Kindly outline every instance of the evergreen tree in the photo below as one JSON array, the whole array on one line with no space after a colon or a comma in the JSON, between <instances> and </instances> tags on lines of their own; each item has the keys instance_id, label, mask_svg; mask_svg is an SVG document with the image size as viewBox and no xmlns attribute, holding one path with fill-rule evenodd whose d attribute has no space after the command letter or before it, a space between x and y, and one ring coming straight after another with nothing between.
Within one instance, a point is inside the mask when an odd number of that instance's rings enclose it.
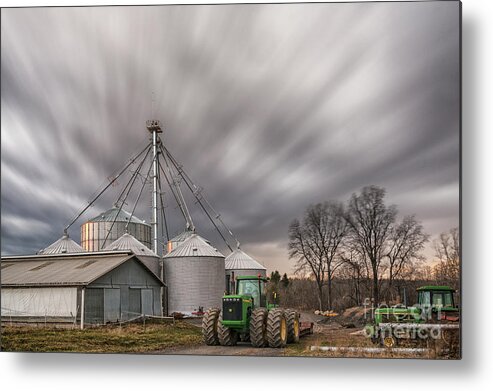
<instances>
[{"instance_id":1,"label":"evergreen tree","mask_svg":"<svg viewBox=\"0 0 493 391\"><path fill-rule=\"evenodd\" d=\"M270 280L271 278L272 283L276 285L277 286L281 278L281 277L280 273L276 270L277 271L271 272Z\"/></svg>"},{"instance_id":2,"label":"evergreen tree","mask_svg":"<svg viewBox=\"0 0 493 391\"><path fill-rule=\"evenodd\" d=\"M287 288L288 287L290 282L288 278L286 273L284 273L281 280L281 283L284 288Z\"/></svg>"}]
</instances>

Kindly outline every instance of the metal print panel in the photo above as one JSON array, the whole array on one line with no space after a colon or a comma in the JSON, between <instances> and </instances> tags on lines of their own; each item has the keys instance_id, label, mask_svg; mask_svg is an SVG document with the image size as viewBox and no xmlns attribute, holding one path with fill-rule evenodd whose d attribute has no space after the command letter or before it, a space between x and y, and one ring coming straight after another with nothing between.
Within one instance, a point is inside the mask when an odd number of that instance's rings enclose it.
<instances>
[{"instance_id":1,"label":"metal print panel","mask_svg":"<svg viewBox=\"0 0 493 391\"><path fill-rule=\"evenodd\" d=\"M8 8L1 10L1 98L2 102L1 185L1 350L8 352L150 353L154 354L456 359L461 357L460 123L461 113L461 3L456 1L319 3Z\"/></svg>"}]
</instances>

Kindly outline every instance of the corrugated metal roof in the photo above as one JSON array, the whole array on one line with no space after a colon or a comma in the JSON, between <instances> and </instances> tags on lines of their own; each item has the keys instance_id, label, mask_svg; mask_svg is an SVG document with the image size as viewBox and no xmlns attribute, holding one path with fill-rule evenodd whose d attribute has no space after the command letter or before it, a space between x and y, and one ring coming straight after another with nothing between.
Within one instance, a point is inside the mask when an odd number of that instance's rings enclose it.
<instances>
[{"instance_id":1,"label":"corrugated metal roof","mask_svg":"<svg viewBox=\"0 0 493 391\"><path fill-rule=\"evenodd\" d=\"M170 241L175 242L183 242L194 234L194 232L189 230L186 230L182 232L174 237L170 239Z\"/></svg>"},{"instance_id":2,"label":"corrugated metal roof","mask_svg":"<svg viewBox=\"0 0 493 391\"><path fill-rule=\"evenodd\" d=\"M132 251L135 255L143 255L157 257L159 256L156 254L133 236L127 233L126 233L103 249L106 250L128 250Z\"/></svg>"},{"instance_id":3,"label":"corrugated metal roof","mask_svg":"<svg viewBox=\"0 0 493 391\"><path fill-rule=\"evenodd\" d=\"M65 235L44 249L39 251L38 254L54 254L73 253L77 253L85 251L81 246L74 241L67 236L69 235Z\"/></svg>"},{"instance_id":4,"label":"corrugated metal roof","mask_svg":"<svg viewBox=\"0 0 493 391\"><path fill-rule=\"evenodd\" d=\"M80 255L57 255L50 257L45 255L37 256L10 257L2 259L1 266L1 283L2 287L11 286L66 286L87 285L132 258L136 260L149 270L140 260L129 252L121 252L112 254L106 253L102 255L96 253Z\"/></svg>"},{"instance_id":5,"label":"corrugated metal roof","mask_svg":"<svg viewBox=\"0 0 493 391\"><path fill-rule=\"evenodd\" d=\"M217 249L211 246L205 239L194 233L177 247L167 254L164 258L179 257L220 257L224 258L224 255L220 253Z\"/></svg>"},{"instance_id":6,"label":"corrugated metal roof","mask_svg":"<svg viewBox=\"0 0 493 391\"><path fill-rule=\"evenodd\" d=\"M130 218L130 222L135 223L149 225L138 218L134 216L131 217L131 213L130 213L122 208L119 213L119 208L114 207L106 211L93 218L88 220L88 222L111 222L115 221L120 222L127 222Z\"/></svg>"},{"instance_id":7,"label":"corrugated metal roof","mask_svg":"<svg viewBox=\"0 0 493 391\"><path fill-rule=\"evenodd\" d=\"M225 262L225 270L243 270L247 269L258 270L265 270L267 269L257 261L244 252L240 249L235 249L231 254L226 257Z\"/></svg>"}]
</instances>

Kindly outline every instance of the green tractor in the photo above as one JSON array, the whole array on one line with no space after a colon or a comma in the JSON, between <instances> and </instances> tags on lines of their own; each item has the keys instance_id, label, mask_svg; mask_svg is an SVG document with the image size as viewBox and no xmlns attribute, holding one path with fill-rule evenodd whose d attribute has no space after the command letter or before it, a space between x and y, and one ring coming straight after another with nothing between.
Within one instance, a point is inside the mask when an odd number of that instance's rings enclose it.
<instances>
[{"instance_id":1,"label":"green tractor","mask_svg":"<svg viewBox=\"0 0 493 391\"><path fill-rule=\"evenodd\" d=\"M300 317L298 311L278 308L277 304L268 302L266 291L267 278L259 276L237 276L236 281L236 293L231 295L225 295L222 299L222 310L213 307L205 312L202 323L202 331L205 343L211 345L234 346L240 340L245 342L249 340L254 347L262 347L283 348L288 343L298 342L300 335Z\"/></svg>"},{"instance_id":2,"label":"green tractor","mask_svg":"<svg viewBox=\"0 0 493 391\"><path fill-rule=\"evenodd\" d=\"M374 312L374 323L366 326L367 335L371 337L373 342L388 347L395 347L400 339L416 340L420 339L425 340L432 338L436 339L441 338L446 334L458 330L460 317L459 313L459 309L454 303L454 289L447 286L424 286L417 289L418 297L418 303L410 307L399 305L391 307L383 307L377 308Z\"/></svg>"}]
</instances>

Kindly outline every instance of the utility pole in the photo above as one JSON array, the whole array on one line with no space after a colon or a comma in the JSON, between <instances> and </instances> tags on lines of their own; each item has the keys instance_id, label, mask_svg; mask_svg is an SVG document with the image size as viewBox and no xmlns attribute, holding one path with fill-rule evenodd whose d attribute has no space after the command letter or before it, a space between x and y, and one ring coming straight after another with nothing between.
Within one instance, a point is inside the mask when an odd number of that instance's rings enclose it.
<instances>
[{"instance_id":1,"label":"utility pole","mask_svg":"<svg viewBox=\"0 0 493 391\"><path fill-rule=\"evenodd\" d=\"M152 233L152 249L157 255L158 251L158 232L157 215L158 217L157 208L158 186L157 180L158 176L158 133L162 133L161 125L159 120L146 120L146 126L148 130L152 136L152 140L153 156L152 154L153 163L152 184L153 182L152 199L152 219L151 223Z\"/></svg>"}]
</instances>

